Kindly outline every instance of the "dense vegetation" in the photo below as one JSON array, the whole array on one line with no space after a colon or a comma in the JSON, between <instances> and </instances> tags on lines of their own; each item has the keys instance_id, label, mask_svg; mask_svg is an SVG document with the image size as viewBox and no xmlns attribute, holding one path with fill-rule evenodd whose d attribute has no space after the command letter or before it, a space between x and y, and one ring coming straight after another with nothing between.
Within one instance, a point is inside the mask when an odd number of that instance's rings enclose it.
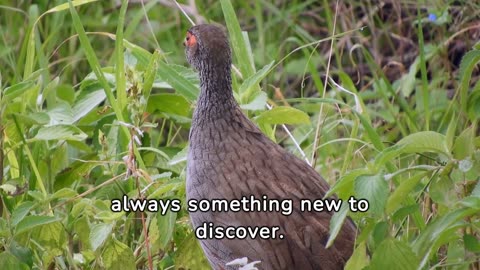
<instances>
[{"instance_id":1,"label":"dense vegetation","mask_svg":"<svg viewBox=\"0 0 480 270\"><path fill-rule=\"evenodd\" d=\"M353 196L370 201L369 212L350 213L344 207L331 222L332 239L348 213L359 227L357 247L346 269L480 269L480 142L478 122L480 114L480 44L480 4L476 1L339 1L222 1L186 1L181 8L196 22L217 22L227 26L234 49L234 86L236 98L248 114L267 135L297 155L311 162L332 186L331 192L343 199ZM182 42L190 23L173 1L38 1L0 1L0 269L149 269L209 269L190 227L185 204L185 156L192 111L198 91L196 74L185 63ZM111 199L121 198L125 193L131 198L180 199L184 207L177 213L169 211L164 215L152 212L111 212Z\"/></svg>"}]
</instances>

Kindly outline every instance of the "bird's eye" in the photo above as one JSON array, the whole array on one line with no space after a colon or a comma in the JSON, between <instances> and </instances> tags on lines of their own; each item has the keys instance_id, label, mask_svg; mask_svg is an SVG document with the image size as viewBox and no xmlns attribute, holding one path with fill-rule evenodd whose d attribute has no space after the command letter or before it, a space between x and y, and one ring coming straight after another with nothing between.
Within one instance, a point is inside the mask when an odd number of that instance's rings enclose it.
<instances>
[{"instance_id":1,"label":"bird's eye","mask_svg":"<svg viewBox=\"0 0 480 270\"><path fill-rule=\"evenodd\" d=\"M196 43L196 39L195 35L194 35L189 32L188 31L186 36L184 45L189 47L193 47Z\"/></svg>"}]
</instances>

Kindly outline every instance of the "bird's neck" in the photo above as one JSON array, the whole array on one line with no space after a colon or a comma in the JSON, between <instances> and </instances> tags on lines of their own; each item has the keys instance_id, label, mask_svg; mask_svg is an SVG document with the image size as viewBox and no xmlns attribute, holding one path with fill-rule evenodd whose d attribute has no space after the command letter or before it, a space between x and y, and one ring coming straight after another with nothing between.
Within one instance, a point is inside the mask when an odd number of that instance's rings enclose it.
<instances>
[{"instance_id":1,"label":"bird's neck","mask_svg":"<svg viewBox=\"0 0 480 270\"><path fill-rule=\"evenodd\" d=\"M205 67L199 72L200 80L200 92L194 116L194 121L200 122L214 120L220 118L227 118L233 116L233 112L236 108L238 106L233 95L231 73L230 66L223 69Z\"/></svg>"}]
</instances>

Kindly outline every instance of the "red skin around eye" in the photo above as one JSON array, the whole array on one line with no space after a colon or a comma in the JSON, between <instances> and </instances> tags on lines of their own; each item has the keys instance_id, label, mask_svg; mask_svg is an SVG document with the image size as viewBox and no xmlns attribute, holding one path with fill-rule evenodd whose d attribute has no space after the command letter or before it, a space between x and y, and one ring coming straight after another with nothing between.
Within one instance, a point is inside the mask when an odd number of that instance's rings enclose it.
<instances>
[{"instance_id":1,"label":"red skin around eye","mask_svg":"<svg viewBox=\"0 0 480 270\"><path fill-rule=\"evenodd\" d=\"M187 37L185 43L185 45L191 47L195 45L197 41L196 42L196 37L189 32L187 32Z\"/></svg>"}]
</instances>

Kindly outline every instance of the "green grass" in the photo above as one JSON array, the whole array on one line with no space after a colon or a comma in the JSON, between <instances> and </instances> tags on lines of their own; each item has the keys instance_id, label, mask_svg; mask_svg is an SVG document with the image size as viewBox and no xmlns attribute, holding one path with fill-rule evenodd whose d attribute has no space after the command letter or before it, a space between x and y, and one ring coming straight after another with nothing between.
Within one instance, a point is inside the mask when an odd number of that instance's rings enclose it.
<instances>
[{"instance_id":1,"label":"green grass","mask_svg":"<svg viewBox=\"0 0 480 270\"><path fill-rule=\"evenodd\" d=\"M234 85L236 98L247 113L267 135L301 158L306 157L332 186L330 193L347 200L350 196L369 200L370 210L364 213L348 213L359 227L356 249L346 269L480 269L480 142L478 122L480 114L480 47L473 37L478 36L478 3L467 1L433 3L360 1L348 4L341 1L337 10L334 1L222 1L203 2L187 9L193 19L221 23L228 28L234 56ZM182 43L189 22L173 3L165 7L156 1L133 3L126 1L44 1L32 3L0 2L0 264L10 269L209 269L190 227L185 199L186 148L193 108L198 92L198 77L186 64ZM131 198L180 199L184 207L177 213L115 213L110 210L110 201L124 194ZM341 210L331 222L332 242L347 211ZM330 58L329 77L350 93L341 90L325 77ZM268 111L265 102L274 108Z\"/></svg>"}]
</instances>

